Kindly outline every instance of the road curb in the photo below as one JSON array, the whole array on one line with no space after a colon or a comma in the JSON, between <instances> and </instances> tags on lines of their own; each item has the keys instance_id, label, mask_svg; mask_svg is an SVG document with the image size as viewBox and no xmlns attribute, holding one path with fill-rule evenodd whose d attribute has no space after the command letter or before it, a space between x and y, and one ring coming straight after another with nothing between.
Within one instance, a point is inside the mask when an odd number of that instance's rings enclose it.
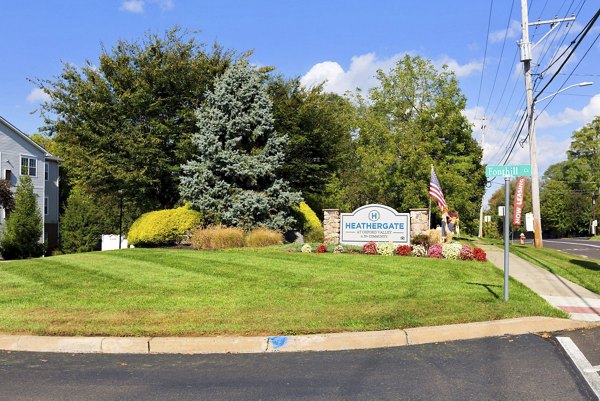
<instances>
[{"instance_id":1,"label":"road curb","mask_svg":"<svg viewBox=\"0 0 600 401\"><path fill-rule=\"evenodd\" d=\"M600 326L600 324L545 317L527 317L503 320L395 330L289 336L247 337L75 337L60 337L17 335L0 335L0 350L15 351L75 353L135 354L206 354L329 351L381 348L482 338L496 336L563 331Z\"/></svg>"}]
</instances>

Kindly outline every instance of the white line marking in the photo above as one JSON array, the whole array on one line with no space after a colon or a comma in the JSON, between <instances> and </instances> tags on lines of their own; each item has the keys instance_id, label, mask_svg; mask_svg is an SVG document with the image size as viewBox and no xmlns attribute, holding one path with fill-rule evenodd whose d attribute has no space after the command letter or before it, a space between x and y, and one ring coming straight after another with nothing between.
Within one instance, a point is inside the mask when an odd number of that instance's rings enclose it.
<instances>
[{"instance_id":1,"label":"white line marking","mask_svg":"<svg viewBox=\"0 0 600 401\"><path fill-rule=\"evenodd\" d=\"M546 242L557 243L567 244L574 245L586 246L587 247L600 248L600 245L593 245L589 244L577 243L563 241L549 240L545 240Z\"/></svg>"},{"instance_id":2,"label":"white line marking","mask_svg":"<svg viewBox=\"0 0 600 401\"><path fill-rule=\"evenodd\" d=\"M600 365L596 366L594 366L590 368L584 369L585 372L600 372Z\"/></svg>"},{"instance_id":3,"label":"white line marking","mask_svg":"<svg viewBox=\"0 0 600 401\"><path fill-rule=\"evenodd\" d=\"M589 371L591 369L595 369L585 357L584 355L569 337L557 337L558 341L574 363L598 399L600 399L600 375L597 374L595 370Z\"/></svg>"}]
</instances>

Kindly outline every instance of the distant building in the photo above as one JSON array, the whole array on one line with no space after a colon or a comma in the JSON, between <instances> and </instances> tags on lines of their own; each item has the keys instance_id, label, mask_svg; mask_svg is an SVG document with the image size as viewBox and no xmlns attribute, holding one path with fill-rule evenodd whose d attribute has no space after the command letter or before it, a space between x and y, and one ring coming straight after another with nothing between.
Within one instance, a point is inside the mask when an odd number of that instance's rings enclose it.
<instances>
[{"instance_id":1,"label":"distant building","mask_svg":"<svg viewBox=\"0 0 600 401\"><path fill-rule=\"evenodd\" d=\"M31 177L34 188L34 192L38 198L38 206L42 214L44 225L44 239L47 243L49 251L58 247L59 233L59 159L49 153L42 147L36 143L24 133L0 116L0 178L8 180L14 191L20 177L26 175ZM0 236L5 221L6 213L4 209L0 208Z\"/></svg>"}]
</instances>

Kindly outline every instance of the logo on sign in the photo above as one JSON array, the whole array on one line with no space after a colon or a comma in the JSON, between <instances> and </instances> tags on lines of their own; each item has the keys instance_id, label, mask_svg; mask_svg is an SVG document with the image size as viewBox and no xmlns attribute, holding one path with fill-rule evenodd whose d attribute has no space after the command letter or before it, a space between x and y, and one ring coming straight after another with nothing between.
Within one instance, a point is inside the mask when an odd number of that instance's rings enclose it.
<instances>
[{"instance_id":1,"label":"logo on sign","mask_svg":"<svg viewBox=\"0 0 600 401\"><path fill-rule=\"evenodd\" d=\"M369 212L369 216L368 217L370 221L376 221L380 219L380 214L377 210L373 210Z\"/></svg>"}]
</instances>

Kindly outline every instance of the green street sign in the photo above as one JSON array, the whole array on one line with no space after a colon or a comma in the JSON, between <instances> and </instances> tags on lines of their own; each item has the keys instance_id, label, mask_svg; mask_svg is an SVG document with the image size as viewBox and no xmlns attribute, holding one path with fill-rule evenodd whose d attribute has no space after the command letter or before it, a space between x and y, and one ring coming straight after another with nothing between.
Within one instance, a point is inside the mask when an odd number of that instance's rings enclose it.
<instances>
[{"instance_id":1,"label":"green street sign","mask_svg":"<svg viewBox=\"0 0 600 401\"><path fill-rule=\"evenodd\" d=\"M486 177L506 177L531 176L531 165L516 165L492 166L488 165L486 168Z\"/></svg>"}]
</instances>

